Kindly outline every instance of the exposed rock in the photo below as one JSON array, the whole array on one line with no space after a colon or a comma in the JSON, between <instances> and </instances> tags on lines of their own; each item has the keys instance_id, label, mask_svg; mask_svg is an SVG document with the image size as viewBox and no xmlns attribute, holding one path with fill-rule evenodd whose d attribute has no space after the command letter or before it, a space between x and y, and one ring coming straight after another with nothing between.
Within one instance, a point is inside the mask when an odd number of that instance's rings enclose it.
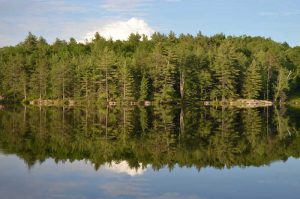
<instances>
[{"instance_id":1,"label":"exposed rock","mask_svg":"<svg viewBox=\"0 0 300 199\"><path fill-rule=\"evenodd\" d=\"M118 103L114 101L110 101L109 104L109 106L116 106L117 104Z\"/></svg>"},{"instance_id":2,"label":"exposed rock","mask_svg":"<svg viewBox=\"0 0 300 199\"><path fill-rule=\"evenodd\" d=\"M144 101L144 105L147 106L151 106L151 101Z\"/></svg>"},{"instance_id":3,"label":"exposed rock","mask_svg":"<svg viewBox=\"0 0 300 199\"><path fill-rule=\"evenodd\" d=\"M246 99L238 99L238 100L230 102L231 107L232 106L235 106L241 108L250 108L263 107L272 106L273 104L273 102L265 100Z\"/></svg>"}]
</instances>

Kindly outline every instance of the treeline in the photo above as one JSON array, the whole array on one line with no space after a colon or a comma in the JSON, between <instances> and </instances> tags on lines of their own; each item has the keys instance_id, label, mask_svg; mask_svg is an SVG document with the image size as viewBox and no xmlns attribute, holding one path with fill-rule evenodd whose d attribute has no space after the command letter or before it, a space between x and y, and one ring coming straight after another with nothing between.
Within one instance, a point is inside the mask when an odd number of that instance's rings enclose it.
<instances>
[{"instance_id":1,"label":"treeline","mask_svg":"<svg viewBox=\"0 0 300 199\"><path fill-rule=\"evenodd\" d=\"M186 109L175 109L171 107L130 107L97 109L93 108L69 108L59 107L52 108L27 106L29 107L8 108L4 111L0 111L0 147L2 152L6 154L15 154L26 161L29 166L40 163L50 158L60 161L88 160L93 163L96 169L107 163L127 161L132 169L149 165L156 170L166 167L172 169L175 165L200 168L211 167L220 168L240 166L260 166L279 160L285 160L291 157L300 157L299 113L295 114L291 113L287 115L283 109L279 110L267 108L263 109L216 109L212 108Z\"/></svg>"},{"instance_id":2,"label":"treeline","mask_svg":"<svg viewBox=\"0 0 300 199\"><path fill-rule=\"evenodd\" d=\"M286 100L288 95L295 93L299 90L300 74L300 47L291 48L287 43L278 43L266 38L244 36L236 37L219 34L209 37L199 34L195 36L182 34L178 37L171 31L168 35L154 33L150 39L143 35L131 34L127 41L119 41L107 40L96 33L93 40L84 44L79 43L73 38L67 41L57 39L53 44L49 44L41 37L37 37L30 33L23 42L13 47L4 47L0 49L0 98L17 101L37 99L80 100L86 102L125 102L154 101L160 103L165 103L183 101L188 102L210 100L222 101L240 98L280 101Z\"/></svg>"}]
</instances>

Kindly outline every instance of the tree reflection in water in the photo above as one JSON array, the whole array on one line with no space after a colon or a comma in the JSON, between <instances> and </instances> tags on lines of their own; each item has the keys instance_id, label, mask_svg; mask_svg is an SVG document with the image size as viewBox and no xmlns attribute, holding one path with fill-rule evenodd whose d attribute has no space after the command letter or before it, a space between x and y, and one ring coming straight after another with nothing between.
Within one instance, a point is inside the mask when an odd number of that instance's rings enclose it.
<instances>
[{"instance_id":1,"label":"tree reflection in water","mask_svg":"<svg viewBox=\"0 0 300 199\"><path fill-rule=\"evenodd\" d=\"M276 160L285 160L289 157L300 157L300 137L298 133L297 121L295 115L289 110L271 108L251 109L209 108L205 107L195 108L161 106L163 107L129 107L115 108L107 107L103 108L95 107L88 108L50 107L7 107L0 112L0 147L5 154L16 154L28 164L29 168L38 162L42 162L49 158L61 161L87 160L93 163L95 169L112 166L118 167L122 170L122 165L126 160L129 170L133 169L137 174L150 165L155 171L167 166L171 171L175 165L189 167L195 167L199 169L207 167L224 168L267 165Z\"/></svg>"}]
</instances>

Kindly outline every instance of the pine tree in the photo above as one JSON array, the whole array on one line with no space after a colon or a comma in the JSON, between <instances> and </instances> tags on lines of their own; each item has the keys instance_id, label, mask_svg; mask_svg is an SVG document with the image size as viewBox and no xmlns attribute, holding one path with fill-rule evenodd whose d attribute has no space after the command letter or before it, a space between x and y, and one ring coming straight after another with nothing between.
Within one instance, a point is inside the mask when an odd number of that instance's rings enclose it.
<instances>
[{"instance_id":1,"label":"pine tree","mask_svg":"<svg viewBox=\"0 0 300 199\"><path fill-rule=\"evenodd\" d=\"M237 96L237 78L239 74L239 69L238 56L234 48L230 42L229 41L224 43L218 48L214 63L212 69L214 72L217 82L215 83L216 87L213 91L211 97L214 99L218 99L220 96L222 101L224 101L227 99L234 98Z\"/></svg>"},{"instance_id":2,"label":"pine tree","mask_svg":"<svg viewBox=\"0 0 300 199\"><path fill-rule=\"evenodd\" d=\"M74 75L74 70L70 65L70 61L66 58L68 57L66 54L62 56L64 57L59 57L55 56L53 59L53 64L50 73L52 97L56 98L57 99L61 99L65 100L66 98L71 96L73 94L72 89L73 83L72 83Z\"/></svg>"},{"instance_id":3,"label":"pine tree","mask_svg":"<svg viewBox=\"0 0 300 199\"><path fill-rule=\"evenodd\" d=\"M19 54L17 55L11 55L10 54L9 59L4 65L5 75L3 78L2 83L6 93L6 97L14 100L15 101L19 100L23 98L25 99L27 96L26 97L27 89L27 76L24 67L25 62L24 61L24 56L23 56Z\"/></svg>"},{"instance_id":4,"label":"pine tree","mask_svg":"<svg viewBox=\"0 0 300 199\"><path fill-rule=\"evenodd\" d=\"M285 68L281 67L278 72L277 81L276 85L274 86L275 92L274 100L277 101L279 98L280 102L281 102L285 100L286 98L286 91L290 90L289 89L289 83L290 77L292 73Z\"/></svg>"},{"instance_id":5,"label":"pine tree","mask_svg":"<svg viewBox=\"0 0 300 199\"><path fill-rule=\"evenodd\" d=\"M244 81L243 82L243 86L242 93L244 98L251 99L255 99L258 97L259 97L261 89L262 89L262 77L260 73L260 69L258 64L256 60L253 60L251 64L247 69L245 75Z\"/></svg>"},{"instance_id":6,"label":"pine tree","mask_svg":"<svg viewBox=\"0 0 300 199\"><path fill-rule=\"evenodd\" d=\"M184 86L185 91L184 91L186 96L184 99L185 101L206 100L209 96L213 81L211 73L208 69L208 62L206 58L202 55L189 54L186 58L185 58L183 62L185 73L185 88Z\"/></svg>"},{"instance_id":7,"label":"pine tree","mask_svg":"<svg viewBox=\"0 0 300 199\"><path fill-rule=\"evenodd\" d=\"M123 94L122 97L124 101L133 101L135 97L134 94L135 93L134 88L134 79L132 70L131 65L131 60L125 58L122 62L123 62L122 67L122 85L122 89L121 89Z\"/></svg>"},{"instance_id":8,"label":"pine tree","mask_svg":"<svg viewBox=\"0 0 300 199\"><path fill-rule=\"evenodd\" d=\"M146 107L142 107L138 110L140 110L140 116L139 114L140 121L140 125L143 133L147 132L147 131L149 127L149 120L148 122L149 116L148 109Z\"/></svg>"},{"instance_id":9,"label":"pine tree","mask_svg":"<svg viewBox=\"0 0 300 199\"><path fill-rule=\"evenodd\" d=\"M140 99L141 101L148 100L149 100L149 80L146 74L143 74L140 86Z\"/></svg>"},{"instance_id":10,"label":"pine tree","mask_svg":"<svg viewBox=\"0 0 300 199\"><path fill-rule=\"evenodd\" d=\"M92 93L92 83L93 71L93 67L91 62L91 58L87 56L80 56L79 59L80 59L77 66L77 76L79 80L79 85L80 95L84 97L87 100L85 101L89 101Z\"/></svg>"},{"instance_id":11,"label":"pine tree","mask_svg":"<svg viewBox=\"0 0 300 199\"><path fill-rule=\"evenodd\" d=\"M262 131L262 119L260 114L258 110L256 109L244 109L242 112L242 114L243 130L245 134L247 137L247 139L251 145L252 148L256 148L259 143L261 140L259 139Z\"/></svg>"},{"instance_id":12,"label":"pine tree","mask_svg":"<svg viewBox=\"0 0 300 199\"><path fill-rule=\"evenodd\" d=\"M47 95L48 79L49 71L48 66L45 59L41 59L37 62L37 66L35 70L31 76L30 81L30 85L31 97L34 98L39 98L40 100Z\"/></svg>"},{"instance_id":13,"label":"pine tree","mask_svg":"<svg viewBox=\"0 0 300 199\"><path fill-rule=\"evenodd\" d=\"M165 80L164 73L162 72L166 63L166 58L167 52L163 45L160 42L155 45L153 52L151 56L151 71L150 71L153 82L153 92L155 101L160 101L162 90L163 87L165 83Z\"/></svg>"},{"instance_id":14,"label":"pine tree","mask_svg":"<svg viewBox=\"0 0 300 199\"><path fill-rule=\"evenodd\" d=\"M160 101L164 103L164 102L168 102L172 101L177 97L176 88L177 79L176 79L178 75L178 66L177 57L174 51L173 50L169 50L166 59L166 65L165 63L162 73L163 71L164 78L164 82L160 98Z\"/></svg>"},{"instance_id":15,"label":"pine tree","mask_svg":"<svg viewBox=\"0 0 300 199\"><path fill-rule=\"evenodd\" d=\"M117 86L115 86L111 83L113 83L113 79L117 78L115 58L115 55L113 51L106 46L102 51L94 52L95 62L95 68L97 76L97 79L99 79L99 89L98 87L99 95L99 100L109 102L109 101L111 97L111 93L113 92L111 87L116 87L113 89L117 90Z\"/></svg>"},{"instance_id":16,"label":"pine tree","mask_svg":"<svg viewBox=\"0 0 300 199\"><path fill-rule=\"evenodd\" d=\"M230 100L241 96L247 98L259 98L278 101L287 98L287 92L295 94L300 90L299 47L292 48L285 44L281 44L268 39L245 37L232 37L221 34L209 37L199 34L195 37L188 34L177 37L172 31L168 36L158 33L153 34L152 39L132 33L128 41L119 41L107 40L97 33L92 41L86 44L82 44L71 38L68 42L57 39L54 44L50 45L42 37L38 38L30 32L24 41L14 47L6 47L0 48L0 85L1 95L8 99L22 100L28 98L46 98L60 99L71 98L90 101L108 102L112 101L151 100L162 103L174 102L180 98L182 102L193 102L205 100Z\"/></svg>"}]
</instances>

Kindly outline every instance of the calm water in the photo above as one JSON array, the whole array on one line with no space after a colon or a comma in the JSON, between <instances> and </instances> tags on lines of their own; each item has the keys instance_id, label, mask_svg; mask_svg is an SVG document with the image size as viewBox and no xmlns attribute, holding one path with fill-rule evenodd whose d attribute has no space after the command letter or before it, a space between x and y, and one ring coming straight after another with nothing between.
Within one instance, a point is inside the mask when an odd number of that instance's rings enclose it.
<instances>
[{"instance_id":1,"label":"calm water","mask_svg":"<svg viewBox=\"0 0 300 199\"><path fill-rule=\"evenodd\" d=\"M178 198L191 199L246 199L261 198L266 199L299 198L300 192L300 125L300 111L288 109L278 109L272 108L254 109L177 108L167 107L145 108L49 108L27 107L5 107L0 113L0 199L29 198L136 198L157 199Z\"/></svg>"}]
</instances>

